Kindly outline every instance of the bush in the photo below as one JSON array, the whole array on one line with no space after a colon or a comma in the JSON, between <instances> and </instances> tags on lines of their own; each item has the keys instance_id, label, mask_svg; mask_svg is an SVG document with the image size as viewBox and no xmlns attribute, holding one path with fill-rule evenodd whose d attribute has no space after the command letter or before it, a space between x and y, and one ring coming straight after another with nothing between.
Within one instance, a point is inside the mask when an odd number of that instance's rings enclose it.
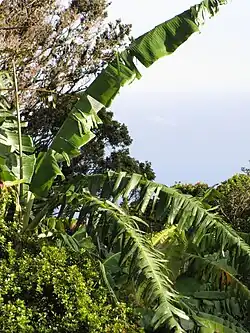
<instances>
[{"instance_id":1,"label":"bush","mask_svg":"<svg viewBox=\"0 0 250 333\"><path fill-rule=\"evenodd\" d=\"M209 188L209 187L206 183L198 182L195 184L187 184L179 182L178 181L173 187L181 192L181 193L194 196L195 197L203 197L205 193Z\"/></svg>"},{"instance_id":2,"label":"bush","mask_svg":"<svg viewBox=\"0 0 250 333\"><path fill-rule=\"evenodd\" d=\"M219 206L219 210L224 219L236 230L241 232L250 233L250 176L243 174L237 174L232 177L226 181L221 184L217 189L220 193L220 197L217 203Z\"/></svg>"},{"instance_id":3,"label":"bush","mask_svg":"<svg viewBox=\"0 0 250 333\"><path fill-rule=\"evenodd\" d=\"M77 332L81 333L90 332L142 332L138 324L138 317L133 314L133 310L123 303L116 305L111 304L106 288L102 285L96 262L85 253L74 254L65 249L59 249L54 246L49 246L44 243L40 244L34 239L30 238L21 240L18 225L14 218L6 223L6 207L10 207L11 196L6 189L0 203L1 216L0 221L0 306L0 332L27 333Z\"/></svg>"}]
</instances>

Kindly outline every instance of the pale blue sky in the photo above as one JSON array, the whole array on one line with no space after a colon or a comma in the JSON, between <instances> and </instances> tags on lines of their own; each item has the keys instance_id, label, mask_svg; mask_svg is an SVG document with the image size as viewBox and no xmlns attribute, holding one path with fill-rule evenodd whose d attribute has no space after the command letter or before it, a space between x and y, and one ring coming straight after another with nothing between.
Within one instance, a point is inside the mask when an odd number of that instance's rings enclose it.
<instances>
[{"instance_id":1,"label":"pale blue sky","mask_svg":"<svg viewBox=\"0 0 250 333\"><path fill-rule=\"evenodd\" d=\"M211 184L221 181L240 171L241 166L247 166L250 155L249 143L250 133L250 40L249 32L250 12L250 0L235 0L226 6L222 7L219 15L207 22L201 33L192 37L172 55L164 58L148 69L143 71L144 75L142 79L122 89L120 94L114 102L111 108L118 120L126 123L134 140L131 151L133 156L138 159L151 161L157 176L157 181L170 185L177 181L190 182L205 181ZM120 18L125 22L133 24L133 36L136 37L164 21L183 11L196 2L186 0L157 0L153 1L143 0L114 0L109 11L111 19Z\"/></svg>"}]
</instances>

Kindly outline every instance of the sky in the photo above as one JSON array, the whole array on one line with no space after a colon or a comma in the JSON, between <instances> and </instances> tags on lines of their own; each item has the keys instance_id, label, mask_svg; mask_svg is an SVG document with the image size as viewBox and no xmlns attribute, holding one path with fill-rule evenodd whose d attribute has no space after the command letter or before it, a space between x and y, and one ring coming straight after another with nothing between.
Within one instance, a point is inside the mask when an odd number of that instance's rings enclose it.
<instances>
[{"instance_id":1,"label":"sky","mask_svg":"<svg viewBox=\"0 0 250 333\"><path fill-rule=\"evenodd\" d=\"M155 172L157 181L169 185L176 181L193 182L203 181L213 185L230 177L241 170L241 166L247 166L250 159L250 47L249 25L250 19L250 4L249 0L233 1L225 6L221 7L221 12L214 18L206 22L200 33L194 35L173 54L160 60L148 69L142 71L143 75L142 79L122 89L120 94L112 104L111 109L114 113L115 118L127 125L133 140L131 151L132 156L142 161L150 161ZM143 0L113 0L112 4L109 9L109 19L121 18L123 22L132 24L132 35L136 37L177 14L187 9L196 2L185 0L157 0L153 1Z\"/></svg>"}]
</instances>

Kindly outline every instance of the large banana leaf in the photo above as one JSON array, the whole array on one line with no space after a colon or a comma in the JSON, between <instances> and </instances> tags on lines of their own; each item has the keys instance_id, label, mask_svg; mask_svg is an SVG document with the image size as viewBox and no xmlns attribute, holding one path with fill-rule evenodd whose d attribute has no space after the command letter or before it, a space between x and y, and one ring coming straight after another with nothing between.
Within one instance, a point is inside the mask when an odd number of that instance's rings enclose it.
<instances>
[{"instance_id":1,"label":"large banana leaf","mask_svg":"<svg viewBox=\"0 0 250 333\"><path fill-rule=\"evenodd\" d=\"M188 316L174 305L178 298L173 288L171 280L169 278L169 273L166 268L163 254L153 248L151 244L138 227L139 224L144 222L134 216L129 216L118 206L109 201L98 199L86 191L78 197L79 202L84 208L84 212L80 217L87 221L87 232L100 250L101 255L106 250L110 252L117 249L120 254L120 265L129 267L129 276L135 285L138 296L146 306L150 306L155 309L154 326L156 328L167 322L169 328L177 332L184 332L177 319L182 318L188 320Z\"/></svg>"},{"instance_id":2,"label":"large banana leaf","mask_svg":"<svg viewBox=\"0 0 250 333\"><path fill-rule=\"evenodd\" d=\"M190 196L184 195L175 189L143 179L141 175L135 174L127 176L125 172L117 173L110 172L105 175L93 175L76 177L70 181L72 187L74 185L73 193L84 193L87 187L91 194L113 202L119 204L124 208L128 207L130 212L138 216L152 219L157 224L163 228L175 225L179 232L185 232L190 242L196 246L202 251L209 248L211 254L217 252L224 253L229 250L232 260L230 264L239 274L245 277L250 274L250 246L227 224L222 221L218 215L212 213L205 209L200 201Z\"/></svg>"},{"instance_id":3,"label":"large banana leaf","mask_svg":"<svg viewBox=\"0 0 250 333\"><path fill-rule=\"evenodd\" d=\"M190 245L187 235L179 232L178 225L174 225L154 234L152 241L155 248L156 248L165 254L168 263L167 265L172 274L173 281L174 280L178 279L179 274L184 271L190 276L195 277L200 281L204 281L209 282L213 286L214 290L223 290L227 289L227 292L242 299L244 303L246 299L250 299L250 291L246 285L240 280L236 269L232 265L231 255L228 251L222 255L220 252L210 253L211 249L208 247L206 251L200 251L199 247Z\"/></svg>"},{"instance_id":4,"label":"large banana leaf","mask_svg":"<svg viewBox=\"0 0 250 333\"><path fill-rule=\"evenodd\" d=\"M209 281L201 282L202 281L191 276L185 275L179 278L176 283L176 288L181 294L186 296L183 301L189 311L192 315L193 320L200 326L199 332L226 332L231 333L236 332L241 333L245 333L249 332L248 318L249 314L248 308L242 304L240 299L233 296L226 291L212 290ZM187 329L190 323L182 321L183 327ZM195 323L193 323L191 332L196 331L192 329L195 327Z\"/></svg>"},{"instance_id":5,"label":"large banana leaf","mask_svg":"<svg viewBox=\"0 0 250 333\"><path fill-rule=\"evenodd\" d=\"M111 62L93 82L85 92L81 94L78 101L65 121L49 148L48 152L42 154L39 158L40 163L37 165L31 185L31 189L37 196L43 196L47 194L50 187L56 177L60 175L58 163L64 159L68 162L80 152L81 147L89 141L93 136L92 130L100 121L96 113L102 108L110 105L112 101L119 92L121 87L137 78L140 78L140 74L135 64L136 60L140 61L144 66L149 67L157 60L162 57L171 54L190 37L193 33L198 31L201 24L203 24L206 15L211 16L218 12L219 6L227 3L227 0L204 0L199 4L192 7L188 10L161 24L133 41L131 45L124 51L118 54L115 59ZM53 159L51 170L45 172L45 166L48 167L48 160ZM48 159L47 154L51 157Z\"/></svg>"},{"instance_id":6,"label":"large banana leaf","mask_svg":"<svg viewBox=\"0 0 250 333\"><path fill-rule=\"evenodd\" d=\"M231 333L249 333L249 330L244 328L237 322L233 323L228 320L225 320L217 316L209 315L206 313L200 313L200 314L199 318L197 315L196 320L199 321L202 326L200 329L200 333L212 333L216 332Z\"/></svg>"}]
</instances>

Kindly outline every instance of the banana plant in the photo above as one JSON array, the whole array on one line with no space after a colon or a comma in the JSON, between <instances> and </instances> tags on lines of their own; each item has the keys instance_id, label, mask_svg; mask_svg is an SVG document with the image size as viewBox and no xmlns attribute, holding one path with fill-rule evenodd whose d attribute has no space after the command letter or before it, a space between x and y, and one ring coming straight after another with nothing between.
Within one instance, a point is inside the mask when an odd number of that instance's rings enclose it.
<instances>
[{"instance_id":1,"label":"banana plant","mask_svg":"<svg viewBox=\"0 0 250 333\"><path fill-rule=\"evenodd\" d=\"M28 217L34 197L46 197L50 190L56 177L64 177L59 164L65 160L70 165L70 160L80 153L80 149L94 137L92 129L102 123L97 112L104 107L108 107L124 85L130 83L135 79L140 79L141 75L134 62L138 61L146 67L150 67L153 63L162 57L171 54L205 23L205 17L212 17L219 11L219 7L226 4L228 0L205 0L171 19L166 21L134 40L126 50L117 54L114 60L103 70L86 90L78 95L78 100L52 142L47 151L40 154L35 158L33 142L29 136L21 135L21 128L22 124L19 118L18 92L16 76L11 80L10 75L3 71L0 78L0 119L1 123L0 144L0 178L2 182L8 180L20 180L25 183L26 202L28 206L25 225L28 225ZM7 89L15 85L16 101L9 104L5 96Z\"/></svg>"},{"instance_id":2,"label":"banana plant","mask_svg":"<svg viewBox=\"0 0 250 333\"><path fill-rule=\"evenodd\" d=\"M146 211L158 223L167 227L173 225L177 227L177 231L184 234L190 244L201 251L207 239L214 245L214 253L232 252L235 257L230 257L231 263L238 273L244 277L250 266L250 248L236 233L210 212L205 209L202 203L164 186L142 180L140 175L134 175L130 177L123 173L118 175L110 173L108 177L101 175L91 177L83 176L79 179L73 180L71 185L66 184L65 190L53 188L52 195L34 218L25 219L24 227L25 231L32 231L60 205L60 215L66 217L69 211L71 220L78 212L77 228L86 223L86 231L98 250L100 257L107 263L106 253L119 254L119 267L127 269L129 279L135 287L138 297L145 306L153 310L152 327L157 329L165 325L170 332L186 332L185 325L195 325L195 329L201 328L205 332L210 332L209 328L217 329L213 320L200 316L196 308L189 305L175 286L177 278L173 276L173 269L168 266L164 251L157 248L149 234L145 232L148 223L143 218ZM206 16L212 17L218 12L220 5L226 4L227 0L205 0L186 11L163 23L133 41L125 51L118 53L114 59L83 93L79 94L78 100L46 152L40 153L35 161L32 142L29 137L20 138L20 118L16 125L17 99L15 109L7 103L4 96L4 114L1 125L6 140L0 148L2 172L2 181L20 179L22 175L30 192L38 198L46 198L56 177L64 177L59 164L65 160L69 165L71 159L78 155L81 148L93 138L92 129L100 123L98 112L102 107L108 107L119 92L121 87L141 77L136 61L149 68L154 62L166 55L170 55L194 33L199 31L200 26L204 23ZM247 299L248 295L231 274L237 296ZM200 263L194 251L189 253L190 268L194 261L204 267L204 262ZM6 157L16 157L17 161L11 164ZM25 212L31 212L30 200ZM76 245L79 237L73 236ZM10 129L14 123L13 134ZM25 164L26 156L29 163ZM211 277L214 284L216 279Z\"/></svg>"},{"instance_id":3,"label":"banana plant","mask_svg":"<svg viewBox=\"0 0 250 333\"><path fill-rule=\"evenodd\" d=\"M35 162L34 148L32 140L29 136L25 135L19 136L18 128L26 126L28 124L17 120L17 109L15 104L9 102L7 96L9 90L1 90L0 97L0 175L1 181L6 181L22 179L28 184L29 184L33 175ZM0 89L11 89L14 85L14 81L6 71L2 71L0 74ZM20 155L22 155L22 166L20 169Z\"/></svg>"},{"instance_id":4,"label":"banana plant","mask_svg":"<svg viewBox=\"0 0 250 333\"><path fill-rule=\"evenodd\" d=\"M204 24L206 17L212 17L218 12L221 5L227 4L228 0L205 0L171 19L166 21L134 40L126 50L117 54L115 58L96 78L86 90L78 95L78 100L60 129L46 152L40 153L36 161L33 153L34 149L31 138L27 136L18 137L16 129L21 127L20 118L18 122L16 111L19 107L16 98L16 103L8 104L3 92L6 91L6 86L13 85L8 73L2 71L0 79L0 111L1 129L3 133L0 138L0 162L1 170L0 175L2 181L20 178L20 172L24 177L26 182L29 186L30 191L38 197L46 197L56 177L64 177L60 167L60 162L65 161L70 165L70 160L79 154L81 148L91 140L94 136L91 130L102 122L96 113L104 107L108 107L124 85L130 83L135 79L140 79L141 75L135 63L138 60L144 67L149 67L162 57L171 54ZM19 164L22 159L22 168ZM18 98L18 90L15 94ZM18 159L18 155L23 157ZM19 151L22 146L22 152Z\"/></svg>"},{"instance_id":5,"label":"banana plant","mask_svg":"<svg viewBox=\"0 0 250 333\"><path fill-rule=\"evenodd\" d=\"M46 196L53 183L54 179L58 176L64 177L58 163L64 161L70 164L70 159L78 155L82 146L89 142L94 136L91 130L101 122L97 114L101 108L110 106L113 100L119 92L121 87L132 82L135 78L139 79L141 75L135 63L137 60L146 67L150 67L153 63L162 57L171 54L181 45L194 33L199 31L200 26L204 24L205 18L214 16L219 10L220 5L226 4L227 0L205 0L171 19L157 26L153 29L134 40L126 50L117 54L115 58L101 73L84 92L79 95L79 99L75 105L46 152L39 155L30 187L31 191L39 196Z\"/></svg>"},{"instance_id":6,"label":"banana plant","mask_svg":"<svg viewBox=\"0 0 250 333\"><path fill-rule=\"evenodd\" d=\"M65 187L60 189L58 193L64 193L64 206L59 215L65 219L78 215L75 225L76 235L78 229L84 228L94 244L100 257L103 258L103 268L117 300L121 289L136 293L139 304L145 308L152 309L151 330L164 327L175 332L213 332L217 330L230 333L237 332L241 333L248 332L250 295L249 284L250 262L250 247L243 238L217 215L207 210L200 200L183 194L177 190L144 179L138 174L129 175L124 172L118 173L108 172L107 174L80 176L71 179ZM153 219L160 227L161 232L146 233L149 219ZM72 241L69 235L64 241ZM121 283L121 271L123 279Z\"/></svg>"}]
</instances>

